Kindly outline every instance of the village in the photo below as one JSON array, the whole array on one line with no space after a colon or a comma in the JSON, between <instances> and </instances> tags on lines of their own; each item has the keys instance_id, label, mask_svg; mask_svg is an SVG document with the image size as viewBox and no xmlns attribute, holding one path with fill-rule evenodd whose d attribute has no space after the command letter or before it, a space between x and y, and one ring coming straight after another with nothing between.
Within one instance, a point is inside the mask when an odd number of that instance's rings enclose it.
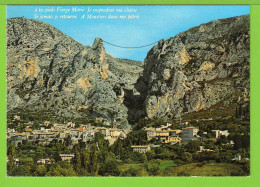
<instances>
[{"instance_id":1,"label":"village","mask_svg":"<svg viewBox=\"0 0 260 187\"><path fill-rule=\"evenodd\" d=\"M26 127L24 132L19 133L14 129L7 129L7 139L8 143L13 142L17 146L27 139L30 142L36 142L40 145L49 145L55 138L59 142L64 143L68 138L70 141L69 149L73 147L73 145L78 144L80 140L86 144L87 149L91 141L94 137L95 133L99 132L104 135L106 140L107 140L111 146L118 138L124 139L131 130L118 129L116 126L116 123L114 123L113 128L99 127L93 126L90 124L83 125L82 123L78 128L75 127L75 123L71 122L64 124L53 123L49 129L50 121L46 121L40 125L40 129L34 130L31 129L30 124ZM21 118L18 116L14 116L15 121Z\"/></svg>"},{"instance_id":2,"label":"village","mask_svg":"<svg viewBox=\"0 0 260 187\"><path fill-rule=\"evenodd\" d=\"M74 122L68 122L64 124L56 123L51 124L50 121L44 121L44 123L40 124L40 129L32 129L30 125L26 126L24 132L18 132L14 129L7 128L7 140L9 147L12 141L16 147L22 144L26 141L38 144L43 146L47 146L54 140L62 144L67 143L69 149L74 148L72 147L80 142L85 143L86 147L84 148L89 149L92 141L97 133L104 135L104 139L108 141L110 146L114 144L118 139L124 140L132 130L118 129L115 121L112 128L106 127L97 127L90 124L82 124L77 127ZM192 126L187 122L182 123L178 129L173 129L172 124L168 123L157 128L151 127L145 127L141 129L146 133L148 145L132 145L131 147L133 152L144 153L149 151L153 148L159 147L166 144L171 145L185 145L189 142L194 141L203 141L202 137L198 135L199 128ZM221 136L228 137L229 133L228 130L212 130L215 136L214 138L217 139L221 137ZM61 154L59 155L62 161L69 161L76 156L73 153L69 154ZM49 158L42 158L37 161L38 164L50 164L51 162ZM204 146L200 146L198 152L214 152L210 149L205 149ZM20 116L15 115L13 120L20 120ZM234 143L232 140L227 144L234 145ZM238 156L238 158L235 157L236 160L241 160L241 156ZM203 132L203 136L207 134L207 132Z\"/></svg>"},{"instance_id":3,"label":"village","mask_svg":"<svg viewBox=\"0 0 260 187\"><path fill-rule=\"evenodd\" d=\"M71 119L64 121L49 117L45 117L40 120L31 120L34 118L26 118L22 115L16 114L9 116L7 132L7 142L8 152L6 160L8 167L12 168L11 172L15 175L54 176L60 175L65 176L75 175L80 176L133 176L137 175L144 176L176 176L199 175L191 171L186 171L185 167L192 168L196 165L201 171L208 167L213 168L218 168L222 171L221 167L236 168L236 173L231 170L225 170L226 175L247 175L250 157L248 146L249 144L249 138L246 123L230 117L222 118L205 118L205 119L165 121L158 119L149 121L144 119L133 125L131 129L124 129L120 128L120 124L114 121L108 125L100 119L96 117L90 118L88 121ZM220 172L213 173L207 175L225 175Z\"/></svg>"}]
</instances>

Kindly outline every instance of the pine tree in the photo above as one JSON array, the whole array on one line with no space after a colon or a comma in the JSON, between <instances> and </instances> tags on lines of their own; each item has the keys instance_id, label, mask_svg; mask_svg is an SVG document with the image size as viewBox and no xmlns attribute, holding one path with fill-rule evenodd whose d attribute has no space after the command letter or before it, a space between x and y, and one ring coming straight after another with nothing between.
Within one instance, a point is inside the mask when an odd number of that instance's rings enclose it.
<instances>
[{"instance_id":1,"label":"pine tree","mask_svg":"<svg viewBox=\"0 0 260 187\"><path fill-rule=\"evenodd\" d=\"M12 141L11 144L9 148L10 150L9 154L9 158L8 158L9 160L7 166L7 172L9 176L14 176L16 171L16 160L15 162L16 156L15 145Z\"/></svg>"},{"instance_id":2,"label":"pine tree","mask_svg":"<svg viewBox=\"0 0 260 187\"><path fill-rule=\"evenodd\" d=\"M120 139L116 142L115 146L114 150L115 148L114 153L118 156L119 160L122 156L123 152L123 144L122 139L121 141Z\"/></svg>"},{"instance_id":3,"label":"pine tree","mask_svg":"<svg viewBox=\"0 0 260 187\"><path fill-rule=\"evenodd\" d=\"M82 153L82 161L83 171L82 169L83 173L81 173L85 176L89 175L89 168L88 170L89 164L89 151L86 151Z\"/></svg>"},{"instance_id":4,"label":"pine tree","mask_svg":"<svg viewBox=\"0 0 260 187\"><path fill-rule=\"evenodd\" d=\"M89 158L88 165L88 169L89 173L93 176L97 176L98 174L98 168L99 170L98 161L98 152L97 148L95 144L92 144L90 148Z\"/></svg>"},{"instance_id":5,"label":"pine tree","mask_svg":"<svg viewBox=\"0 0 260 187\"><path fill-rule=\"evenodd\" d=\"M77 174L77 175L81 175L81 157L78 146L77 144L74 149L76 149L74 151L75 155L74 160L74 168Z\"/></svg>"}]
</instances>

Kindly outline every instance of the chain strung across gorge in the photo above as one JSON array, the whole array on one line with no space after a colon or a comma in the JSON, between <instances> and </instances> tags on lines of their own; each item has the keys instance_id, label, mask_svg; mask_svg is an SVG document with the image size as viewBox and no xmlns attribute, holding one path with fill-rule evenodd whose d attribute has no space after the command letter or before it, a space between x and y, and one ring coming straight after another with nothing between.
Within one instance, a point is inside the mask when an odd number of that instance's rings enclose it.
<instances>
[{"instance_id":1,"label":"chain strung across gorge","mask_svg":"<svg viewBox=\"0 0 260 187\"><path fill-rule=\"evenodd\" d=\"M159 42L159 41L154 42L146 45L140 46L136 46L132 47L122 46L114 44L111 43L103 40L103 42L115 47L124 48L130 48L128 49L135 48L143 48L148 46L153 45Z\"/></svg>"}]
</instances>

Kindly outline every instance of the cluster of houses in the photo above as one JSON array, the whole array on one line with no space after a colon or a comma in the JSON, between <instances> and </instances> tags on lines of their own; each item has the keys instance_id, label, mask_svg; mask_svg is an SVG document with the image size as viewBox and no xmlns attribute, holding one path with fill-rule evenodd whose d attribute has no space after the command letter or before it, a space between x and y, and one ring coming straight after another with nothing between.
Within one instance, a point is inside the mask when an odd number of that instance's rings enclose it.
<instances>
[{"instance_id":1,"label":"cluster of houses","mask_svg":"<svg viewBox=\"0 0 260 187\"><path fill-rule=\"evenodd\" d=\"M147 134L147 140L150 141L154 139L162 143L173 144L186 144L190 141L197 140L199 140L200 136L198 135L199 129L193 126L182 128L182 130L177 129L173 129L171 128L172 124L168 123L167 124L162 126L159 128L151 128L153 127L148 128L144 128ZM132 146L132 148L134 152L145 153L150 150L150 145L135 145L137 146ZM227 137L229 135L228 130L220 131L222 130L212 130L212 132L214 132L216 136L215 138L219 138L221 136L225 136ZM203 145L198 152L212 151L213 150L204 149ZM187 121L184 125L188 125Z\"/></svg>"},{"instance_id":2,"label":"cluster of houses","mask_svg":"<svg viewBox=\"0 0 260 187\"><path fill-rule=\"evenodd\" d=\"M147 132L147 137L148 141L152 140L153 139L159 140L162 143L166 143L175 144L180 143L185 144L193 140L197 140L201 137L198 135L199 129L193 126L182 128L182 130L176 129L175 130L171 128L172 124L168 123L166 125L162 126L159 128L147 128L143 129ZM220 136L226 136L226 138L229 134L228 130L220 131L222 130L213 130L211 131L215 133L215 138L220 138ZM203 133L206 134L207 132Z\"/></svg>"},{"instance_id":3,"label":"cluster of houses","mask_svg":"<svg viewBox=\"0 0 260 187\"><path fill-rule=\"evenodd\" d=\"M118 138L125 139L130 130L119 129L115 127L116 128L97 127L89 125L81 125L77 128L75 128L75 124L71 122L64 124L52 124L51 128L46 128L50 122L47 121L42 124L40 129L36 130L32 130L29 126L25 128L25 131L21 133L16 132L15 129L7 129L7 137L8 143L13 142L16 146L20 144L25 140L32 142L36 142L41 145L47 145L51 143L55 138L59 142L63 143L69 139L70 141L70 147L76 144L81 140L82 142L86 143L86 146L89 146L90 142L94 137L95 133L99 132L104 135L104 138L109 141L110 145L114 143Z\"/></svg>"},{"instance_id":4,"label":"cluster of houses","mask_svg":"<svg viewBox=\"0 0 260 187\"><path fill-rule=\"evenodd\" d=\"M80 141L86 143L86 147L88 147L97 132L103 134L105 139L108 140L111 146L118 138L124 139L131 130L119 129L114 124L112 128L91 126L90 124L84 125L83 124L76 128L75 123L69 122L65 124L61 124L53 123L49 129L50 123L49 121L45 121L41 126L40 129L32 130L28 125L23 133L19 133L14 129L7 129L7 140L8 144L12 141L16 146L23 143L26 140L30 142L36 142L41 145L48 145L55 139L59 142L63 143L69 139L69 147L71 148ZM199 129L193 126L188 127L188 122L179 125L183 130L177 129L172 129L172 124L168 123L158 128L143 128L146 132L147 136L147 140L152 142L152 140L162 143L171 144L186 144L190 141L199 140L200 136L198 135ZM157 147L160 145L156 145L139 145L131 146L134 152L145 153L151 150L151 147ZM219 138L221 136L228 136L229 134L228 130L220 131L222 130L212 130L215 134L215 138ZM60 156L63 161L67 160L70 161L74 156L74 154L60 154ZM51 164L51 159L41 159L36 163L43 164ZM206 149L202 146L200 146L200 150L197 152L210 152L214 150ZM15 116L13 120L20 120L19 116ZM202 133L206 134L207 132Z\"/></svg>"},{"instance_id":5,"label":"cluster of houses","mask_svg":"<svg viewBox=\"0 0 260 187\"><path fill-rule=\"evenodd\" d=\"M147 132L147 137L148 141L152 140L153 139L159 140L162 143L169 143L171 144L184 143L184 144L188 142L188 141L197 140L199 136L197 134L199 130L198 128L194 127L193 126L189 127L182 128L182 130L177 129L175 130L170 127L173 125L168 123L164 126L159 127L161 128L147 128L143 129Z\"/></svg>"}]
</instances>

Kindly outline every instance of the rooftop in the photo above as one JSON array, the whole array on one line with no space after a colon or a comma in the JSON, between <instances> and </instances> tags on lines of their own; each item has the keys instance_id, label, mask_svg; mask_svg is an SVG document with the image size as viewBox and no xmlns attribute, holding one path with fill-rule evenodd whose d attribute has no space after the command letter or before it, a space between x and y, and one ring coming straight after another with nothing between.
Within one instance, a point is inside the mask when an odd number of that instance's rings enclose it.
<instances>
[{"instance_id":1,"label":"rooftop","mask_svg":"<svg viewBox=\"0 0 260 187\"><path fill-rule=\"evenodd\" d=\"M149 146L130 146L133 148L149 148Z\"/></svg>"},{"instance_id":2,"label":"rooftop","mask_svg":"<svg viewBox=\"0 0 260 187\"><path fill-rule=\"evenodd\" d=\"M185 129L198 129L196 127L192 126L190 127L182 128Z\"/></svg>"},{"instance_id":3,"label":"rooftop","mask_svg":"<svg viewBox=\"0 0 260 187\"><path fill-rule=\"evenodd\" d=\"M64 157L62 156L70 157L74 157L76 155L72 154L59 154L59 156Z\"/></svg>"}]
</instances>

